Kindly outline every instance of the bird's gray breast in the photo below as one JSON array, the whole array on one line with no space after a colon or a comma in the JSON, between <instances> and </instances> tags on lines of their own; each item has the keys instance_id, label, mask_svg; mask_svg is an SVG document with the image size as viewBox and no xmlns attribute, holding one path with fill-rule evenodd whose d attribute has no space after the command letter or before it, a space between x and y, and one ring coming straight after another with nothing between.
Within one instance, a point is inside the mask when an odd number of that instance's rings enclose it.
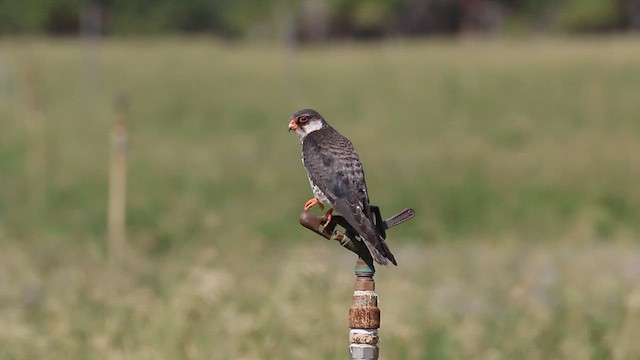
<instances>
[{"instance_id":1,"label":"bird's gray breast","mask_svg":"<svg viewBox=\"0 0 640 360\"><path fill-rule=\"evenodd\" d=\"M327 127L307 135L303 142L303 164L306 170L314 195L323 202L331 202L338 198L348 198L366 202L366 188L362 166L352 144L344 137L331 128Z\"/></svg>"}]
</instances>

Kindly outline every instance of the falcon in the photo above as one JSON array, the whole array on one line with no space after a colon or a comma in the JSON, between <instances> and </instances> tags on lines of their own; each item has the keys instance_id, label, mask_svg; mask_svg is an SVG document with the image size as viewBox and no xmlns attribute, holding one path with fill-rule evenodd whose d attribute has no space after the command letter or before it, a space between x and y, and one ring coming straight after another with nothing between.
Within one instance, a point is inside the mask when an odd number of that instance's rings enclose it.
<instances>
[{"instance_id":1,"label":"falcon","mask_svg":"<svg viewBox=\"0 0 640 360\"><path fill-rule=\"evenodd\" d=\"M290 118L288 129L295 132L299 138L302 148L302 162L307 174L314 196L304 206L305 213L318 204L320 209L324 211L324 203L331 207L325 215L330 219L334 210L340 213L349 224L359 233L373 258L379 264L386 265L390 262L397 266L395 258L383 239L375 228L362 164L351 142L331 127L317 111L310 109L296 111Z\"/></svg>"}]
</instances>

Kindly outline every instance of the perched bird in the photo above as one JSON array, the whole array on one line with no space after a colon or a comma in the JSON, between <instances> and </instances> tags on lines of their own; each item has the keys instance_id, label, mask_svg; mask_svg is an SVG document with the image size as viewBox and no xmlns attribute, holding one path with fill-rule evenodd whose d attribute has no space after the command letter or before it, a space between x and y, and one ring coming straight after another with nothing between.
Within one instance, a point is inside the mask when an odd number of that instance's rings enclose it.
<instances>
[{"instance_id":1,"label":"perched bird","mask_svg":"<svg viewBox=\"0 0 640 360\"><path fill-rule=\"evenodd\" d=\"M314 197L305 203L304 212L317 205L324 211L324 203L332 207L326 214L329 220L335 208L344 218L361 236L375 261L383 265L387 265L389 260L397 266L395 258L383 239L376 230L373 221L373 215L370 207L363 167L357 154L351 142L331 127L319 113L311 109L304 109L296 112L291 116L288 129L295 132L299 137L302 147L302 161L307 173Z\"/></svg>"}]
</instances>

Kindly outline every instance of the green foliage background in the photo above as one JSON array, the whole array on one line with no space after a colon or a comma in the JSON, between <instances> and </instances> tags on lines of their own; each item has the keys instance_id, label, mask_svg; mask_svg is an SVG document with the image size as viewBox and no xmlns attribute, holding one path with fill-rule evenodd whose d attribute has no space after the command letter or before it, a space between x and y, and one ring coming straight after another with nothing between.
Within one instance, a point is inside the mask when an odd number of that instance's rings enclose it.
<instances>
[{"instance_id":1,"label":"green foliage background","mask_svg":"<svg viewBox=\"0 0 640 360\"><path fill-rule=\"evenodd\" d=\"M106 41L96 62L73 41L6 43L3 117L6 121L1 157L5 160L2 217L21 234L32 228L23 209L9 205L27 202L24 117L28 116L29 96L39 99L46 135L46 210L36 223L51 231L100 236L104 230L107 150L106 135L114 118L113 99L122 94L130 100L131 140L130 231L145 233L157 247L168 239L189 239L207 234L207 215L234 226L243 218L245 232L259 232L280 241L291 238L295 218L308 191L299 159L299 145L284 129L289 114L305 105L319 109L333 125L353 140L365 163L373 201L380 204L387 215L409 204L419 211L421 220L399 233L410 237L430 240L479 234L514 233L521 237L541 238L565 234L577 223L588 221L597 237L607 238L619 232L637 232L639 217L637 120L640 108L634 97L639 78L635 48L630 41L565 43L561 41L521 43L503 41L417 44L407 43L309 48L292 54L273 48L234 47L201 40L148 40ZM249 204L255 204L256 214L246 214Z\"/></svg>"},{"instance_id":2,"label":"green foliage background","mask_svg":"<svg viewBox=\"0 0 640 360\"><path fill-rule=\"evenodd\" d=\"M638 242L640 210L640 103L637 98L640 79L640 47L634 38L580 39L409 41L311 46L297 49L222 43L202 38L105 39L95 44L73 39L4 38L0 43L0 325L0 358L108 359L335 359L346 355L346 316L353 288L353 256L299 227L297 217L310 194L295 136L286 132L289 114L302 107L314 107L354 143L364 163L372 199L387 216L408 205L417 209L417 219L390 232L389 244L399 261L399 267L379 269L376 276L382 311L382 359L477 359L518 358L634 359L640 356L638 320L640 315L640 246ZM116 266L109 266L105 235L110 128L115 118L114 99L123 96L129 101L130 159L127 256ZM31 157L39 142L44 145L43 158Z\"/></svg>"},{"instance_id":3,"label":"green foliage background","mask_svg":"<svg viewBox=\"0 0 640 360\"><path fill-rule=\"evenodd\" d=\"M373 37L420 34L446 34L479 31L490 29L507 32L530 31L590 32L638 29L638 7L630 0L542 0L461 0L367 0L357 1L335 0L289 0L269 1L247 0L102 0L95 1L67 0L41 1L31 0L1 0L0 5L0 33L42 33L63 34L76 33L82 28L83 18L93 9L98 9L102 32L109 34L140 34L190 32L211 33L234 38L260 34L277 38L287 14L295 16L294 25L300 34L314 21L325 22L329 28L328 35L334 37Z\"/></svg>"}]
</instances>

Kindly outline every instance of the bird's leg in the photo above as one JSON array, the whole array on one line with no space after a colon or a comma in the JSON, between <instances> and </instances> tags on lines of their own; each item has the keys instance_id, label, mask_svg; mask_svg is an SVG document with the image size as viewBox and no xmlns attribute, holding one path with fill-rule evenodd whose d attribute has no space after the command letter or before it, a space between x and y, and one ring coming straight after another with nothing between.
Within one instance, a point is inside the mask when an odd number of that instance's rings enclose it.
<instances>
[{"instance_id":1,"label":"bird's leg","mask_svg":"<svg viewBox=\"0 0 640 360\"><path fill-rule=\"evenodd\" d=\"M304 212L308 212L313 206L318 205L322 211L323 209L324 211L324 206L321 201L314 197L306 202L304 206Z\"/></svg>"},{"instance_id":2,"label":"bird's leg","mask_svg":"<svg viewBox=\"0 0 640 360\"><path fill-rule=\"evenodd\" d=\"M332 218L332 214L334 209L332 208L328 210L325 214L326 219L326 223L329 223L330 222Z\"/></svg>"},{"instance_id":3,"label":"bird's leg","mask_svg":"<svg viewBox=\"0 0 640 360\"><path fill-rule=\"evenodd\" d=\"M324 224L323 231L329 225L332 219L332 214L334 209L332 208L326 212L324 217L326 220L325 219Z\"/></svg>"}]
</instances>

